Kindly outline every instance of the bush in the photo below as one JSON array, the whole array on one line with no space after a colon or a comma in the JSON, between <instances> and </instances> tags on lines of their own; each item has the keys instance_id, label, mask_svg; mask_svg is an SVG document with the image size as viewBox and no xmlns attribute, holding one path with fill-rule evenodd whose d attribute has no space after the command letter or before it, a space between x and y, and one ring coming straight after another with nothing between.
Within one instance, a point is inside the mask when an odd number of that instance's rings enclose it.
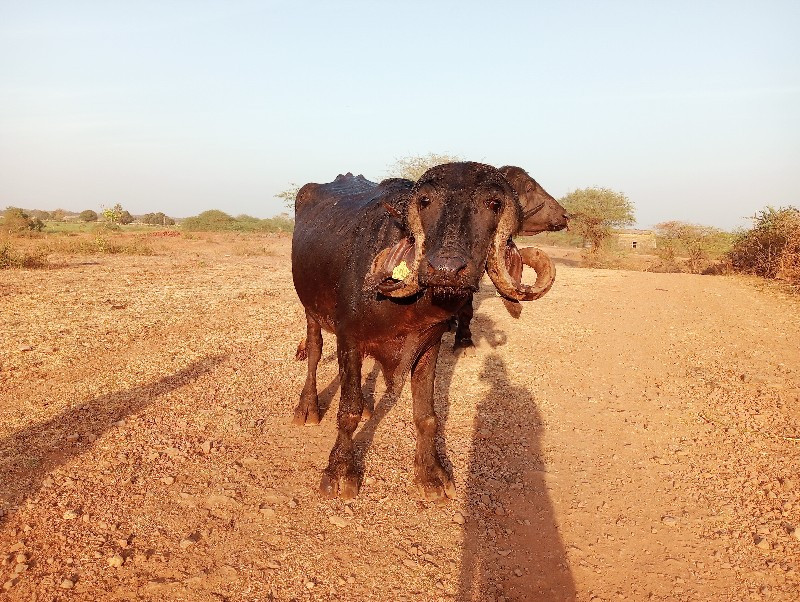
<instances>
[{"instance_id":1,"label":"bush","mask_svg":"<svg viewBox=\"0 0 800 602\"><path fill-rule=\"evenodd\" d=\"M798 260L798 245L797 240L800 235L800 211L794 207L778 208L768 207L755 215L753 228L738 235L730 252L729 257L732 267L736 271L772 279L779 277L793 276Z\"/></svg>"},{"instance_id":2,"label":"bush","mask_svg":"<svg viewBox=\"0 0 800 602\"><path fill-rule=\"evenodd\" d=\"M659 223L655 226L657 237L657 253L661 261L653 271L659 271L701 273L709 268L712 263L712 259L718 258L731 249L731 235L717 228L676 221ZM685 262L680 262L679 257L685 258Z\"/></svg>"},{"instance_id":3,"label":"bush","mask_svg":"<svg viewBox=\"0 0 800 602\"><path fill-rule=\"evenodd\" d=\"M19 208L13 207L9 207L4 211L0 225L0 230L8 234L16 234L28 232L40 232L44 227L42 220L37 217L32 217Z\"/></svg>"},{"instance_id":4,"label":"bush","mask_svg":"<svg viewBox=\"0 0 800 602\"><path fill-rule=\"evenodd\" d=\"M98 220L98 215L95 211L91 210L83 210L79 215L79 219L84 222L94 222Z\"/></svg>"},{"instance_id":5,"label":"bush","mask_svg":"<svg viewBox=\"0 0 800 602\"><path fill-rule=\"evenodd\" d=\"M229 231L235 229L236 220L231 216L224 212L219 210L208 210L194 217L190 217L183 221L182 226L186 231Z\"/></svg>"},{"instance_id":6,"label":"bush","mask_svg":"<svg viewBox=\"0 0 800 602\"><path fill-rule=\"evenodd\" d=\"M800 227L797 227L788 234L786 242L782 252L779 266L778 277L787 281L796 286L800 286Z\"/></svg>"},{"instance_id":7,"label":"bush","mask_svg":"<svg viewBox=\"0 0 800 602\"><path fill-rule=\"evenodd\" d=\"M46 254L43 250L38 250L37 252L31 253L14 249L8 241L0 243L0 269L17 268L42 268L48 265Z\"/></svg>"},{"instance_id":8,"label":"bush","mask_svg":"<svg viewBox=\"0 0 800 602\"><path fill-rule=\"evenodd\" d=\"M285 214L280 215L273 218L261 219L246 215L241 215L235 218L219 210L208 210L195 217L188 218L182 222L182 226L185 231L215 232L220 231L253 232L293 232L294 221Z\"/></svg>"}]
</instances>

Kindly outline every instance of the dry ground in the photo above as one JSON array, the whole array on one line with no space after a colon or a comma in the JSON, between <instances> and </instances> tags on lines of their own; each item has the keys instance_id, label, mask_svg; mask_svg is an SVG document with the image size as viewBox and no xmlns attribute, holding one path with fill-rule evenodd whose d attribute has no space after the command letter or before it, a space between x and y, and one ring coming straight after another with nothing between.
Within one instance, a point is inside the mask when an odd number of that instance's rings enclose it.
<instances>
[{"instance_id":1,"label":"dry ground","mask_svg":"<svg viewBox=\"0 0 800 602\"><path fill-rule=\"evenodd\" d=\"M414 438L408 387L395 405L370 361L365 366L365 389L376 399L377 413L356 435L364 466L363 491L351 505L321 499L314 490L334 437L337 368L330 336L320 366L321 399L332 408L319 427L294 428L289 424L306 369L292 357L305 323L290 280L288 237L266 237L235 241L211 238L159 242L156 256L66 257L58 269L0 272L0 598L11 600L710 600L800 600L800 384L800 308L795 300L736 278L579 269L563 258L553 290L513 321L485 283L473 327L480 344L474 357L453 356L447 334L437 377L437 407L444 419L441 443L454 472L459 498L439 506L415 502L411 485Z\"/></svg>"}]
</instances>

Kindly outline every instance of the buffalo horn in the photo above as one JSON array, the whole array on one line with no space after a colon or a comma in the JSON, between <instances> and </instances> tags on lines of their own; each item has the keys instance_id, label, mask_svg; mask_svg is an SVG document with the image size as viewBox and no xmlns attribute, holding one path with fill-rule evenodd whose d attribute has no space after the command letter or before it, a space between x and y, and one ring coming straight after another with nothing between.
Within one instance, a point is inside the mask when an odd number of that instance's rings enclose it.
<instances>
[{"instance_id":1,"label":"buffalo horn","mask_svg":"<svg viewBox=\"0 0 800 602\"><path fill-rule=\"evenodd\" d=\"M509 245L513 245L510 239L517 229L519 221L518 206L514 203L507 203L503 210L489 254L487 264L487 271L494 285L502 296L513 301L531 301L539 298L548 292L555 278L555 268L549 257L542 251L533 247L525 248L519 251L523 263L534 269L537 275L536 283L532 286L522 284L520 279L515 279L509 271L506 260Z\"/></svg>"}]
</instances>

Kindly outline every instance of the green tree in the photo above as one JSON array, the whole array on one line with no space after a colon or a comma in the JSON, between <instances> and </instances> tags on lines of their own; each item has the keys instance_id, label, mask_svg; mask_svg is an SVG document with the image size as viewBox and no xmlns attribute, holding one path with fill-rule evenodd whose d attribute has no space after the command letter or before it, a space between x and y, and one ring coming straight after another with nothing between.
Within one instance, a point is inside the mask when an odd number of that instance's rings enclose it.
<instances>
[{"instance_id":1,"label":"green tree","mask_svg":"<svg viewBox=\"0 0 800 602\"><path fill-rule=\"evenodd\" d=\"M112 224L116 224L120 223L121 218L124 211L120 203L116 203L113 207L107 208L107 207L102 209L102 214L105 220Z\"/></svg>"},{"instance_id":2,"label":"green tree","mask_svg":"<svg viewBox=\"0 0 800 602\"><path fill-rule=\"evenodd\" d=\"M616 192L606 188L591 187L573 191L559 201L567 210L571 217L569 227L582 237L585 241L591 244L592 252L596 253L611 234L612 228L622 228L635 224L634 205L622 192Z\"/></svg>"},{"instance_id":3,"label":"green tree","mask_svg":"<svg viewBox=\"0 0 800 602\"><path fill-rule=\"evenodd\" d=\"M96 222L98 219L98 215L95 211L86 209L79 214L79 219L84 222Z\"/></svg>"},{"instance_id":4,"label":"green tree","mask_svg":"<svg viewBox=\"0 0 800 602\"><path fill-rule=\"evenodd\" d=\"M409 156L398 159L392 164L387 167L387 172L390 177L404 178L414 181L418 180L421 175L431 168L438 165L462 161L460 157L453 155L446 154L428 153L427 155L415 156Z\"/></svg>"},{"instance_id":5,"label":"green tree","mask_svg":"<svg viewBox=\"0 0 800 602\"><path fill-rule=\"evenodd\" d=\"M128 224L133 223L134 219L134 218L127 210L123 210L120 215L119 218L119 223L122 224Z\"/></svg>"},{"instance_id":6,"label":"green tree","mask_svg":"<svg viewBox=\"0 0 800 602\"><path fill-rule=\"evenodd\" d=\"M163 226L175 224L175 220L167 216L162 212L155 213L148 213L143 216L141 220L143 223L151 225L159 225Z\"/></svg>"}]
</instances>

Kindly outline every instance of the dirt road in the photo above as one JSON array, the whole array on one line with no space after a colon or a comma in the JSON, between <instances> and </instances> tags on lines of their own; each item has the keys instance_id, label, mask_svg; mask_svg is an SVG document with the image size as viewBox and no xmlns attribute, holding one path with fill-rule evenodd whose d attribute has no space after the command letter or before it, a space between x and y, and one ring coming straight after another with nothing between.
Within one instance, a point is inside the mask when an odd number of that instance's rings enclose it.
<instances>
[{"instance_id":1,"label":"dirt road","mask_svg":"<svg viewBox=\"0 0 800 602\"><path fill-rule=\"evenodd\" d=\"M288 238L252 241L174 241L151 257L68 258L57 270L0 272L0 596L10 600L584 600L800 600L800 332L800 303L741 279L580 269L561 261L553 290L514 321L485 283L473 329L480 343L474 357L453 356L447 334L437 378L437 408L444 421L441 445L454 472L459 498L441 506L415 502L412 485L414 436L408 386L395 404L370 361L365 366L365 390L375 398L377 412L356 435L365 474L360 496L350 505L322 499L314 492L334 436L337 367L332 339L327 337L319 376L322 403L332 408L319 427L296 428L289 425L306 369L292 357L305 324L290 281Z\"/></svg>"}]
</instances>

